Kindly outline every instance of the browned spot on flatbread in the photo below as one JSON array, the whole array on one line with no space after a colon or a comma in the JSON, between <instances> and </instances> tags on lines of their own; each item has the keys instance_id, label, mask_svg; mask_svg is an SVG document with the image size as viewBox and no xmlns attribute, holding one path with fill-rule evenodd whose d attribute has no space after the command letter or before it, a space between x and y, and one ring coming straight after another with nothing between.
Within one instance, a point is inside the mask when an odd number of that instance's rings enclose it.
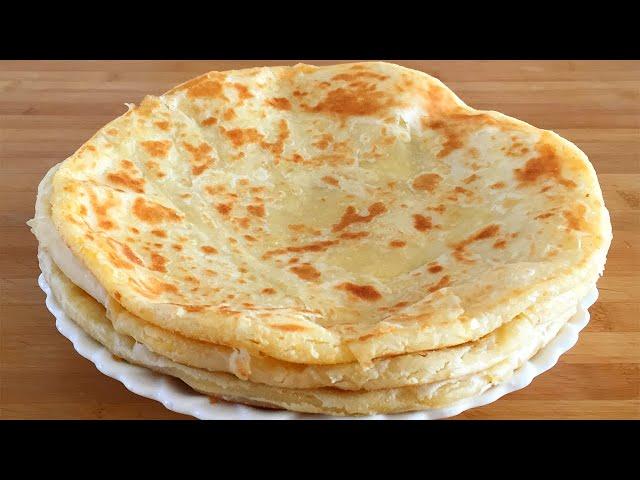
<instances>
[{"instance_id":1,"label":"browned spot on flatbread","mask_svg":"<svg viewBox=\"0 0 640 480\"><path fill-rule=\"evenodd\" d=\"M294 332L303 331L307 330L307 328L303 326L295 324L269 324L270 327L279 330L287 332Z\"/></svg>"},{"instance_id":2,"label":"browned spot on flatbread","mask_svg":"<svg viewBox=\"0 0 640 480\"><path fill-rule=\"evenodd\" d=\"M389 333L391 330L387 331L386 329L383 329L383 331L378 331L360 336L357 340L360 341L364 341L369 340L376 337L384 335L385 333Z\"/></svg>"},{"instance_id":3,"label":"browned spot on flatbread","mask_svg":"<svg viewBox=\"0 0 640 480\"><path fill-rule=\"evenodd\" d=\"M339 223L333 225L332 230L334 232L340 231L355 223L367 223L373 220L377 216L386 212L387 210L385 206L382 202L376 202L368 207L368 215L359 215L356 211L355 207L351 206L348 206Z\"/></svg>"},{"instance_id":4,"label":"browned spot on flatbread","mask_svg":"<svg viewBox=\"0 0 640 480\"><path fill-rule=\"evenodd\" d=\"M320 235L321 233L320 231L313 228L305 225L303 224L291 224L286 227L290 230L297 233L306 233L312 235Z\"/></svg>"},{"instance_id":5,"label":"browned spot on flatbread","mask_svg":"<svg viewBox=\"0 0 640 480\"><path fill-rule=\"evenodd\" d=\"M413 180L412 185L415 190L420 190L432 192L436 189L442 179L440 175L433 173L426 173L420 175Z\"/></svg>"},{"instance_id":6,"label":"browned spot on flatbread","mask_svg":"<svg viewBox=\"0 0 640 480\"><path fill-rule=\"evenodd\" d=\"M237 217L233 219L240 227L244 229L248 229L250 225L250 219L247 217Z\"/></svg>"},{"instance_id":7,"label":"browned spot on flatbread","mask_svg":"<svg viewBox=\"0 0 640 480\"><path fill-rule=\"evenodd\" d=\"M127 244L122 244L122 249L123 253L127 259L134 263L138 265L143 266L143 263L141 259L135 255L135 254Z\"/></svg>"},{"instance_id":8,"label":"browned spot on flatbread","mask_svg":"<svg viewBox=\"0 0 640 480\"><path fill-rule=\"evenodd\" d=\"M267 288L262 289L261 293L268 295L272 295L276 293L276 290L272 288L269 287Z\"/></svg>"},{"instance_id":9,"label":"browned spot on flatbread","mask_svg":"<svg viewBox=\"0 0 640 480\"><path fill-rule=\"evenodd\" d=\"M247 211L252 215L261 218L265 216L265 210L264 205L260 204L256 204L258 205L248 205L247 207Z\"/></svg>"},{"instance_id":10,"label":"browned spot on flatbread","mask_svg":"<svg viewBox=\"0 0 640 480\"><path fill-rule=\"evenodd\" d=\"M168 121L157 121L153 124L161 130L166 131L168 131L170 125Z\"/></svg>"},{"instance_id":11,"label":"browned spot on flatbread","mask_svg":"<svg viewBox=\"0 0 640 480\"><path fill-rule=\"evenodd\" d=\"M276 141L272 143L264 141L261 141L260 144L261 148L269 151L276 155L280 155L283 153L285 140L288 138L290 133L288 127L287 120L281 119L278 124L278 135Z\"/></svg>"},{"instance_id":12,"label":"browned spot on flatbread","mask_svg":"<svg viewBox=\"0 0 640 480\"><path fill-rule=\"evenodd\" d=\"M498 225L493 224L486 227L475 234L466 241L466 242L470 243L474 241L487 239L495 236L499 232L500 228Z\"/></svg>"},{"instance_id":13,"label":"browned spot on flatbread","mask_svg":"<svg viewBox=\"0 0 640 480\"><path fill-rule=\"evenodd\" d=\"M340 238L345 239L358 239L363 238L369 236L369 232L360 231L358 232L345 232L340 235Z\"/></svg>"},{"instance_id":14,"label":"browned spot on flatbread","mask_svg":"<svg viewBox=\"0 0 640 480\"><path fill-rule=\"evenodd\" d=\"M507 244L507 241L505 240L498 240L493 244L493 248L498 249L505 249Z\"/></svg>"},{"instance_id":15,"label":"browned spot on flatbread","mask_svg":"<svg viewBox=\"0 0 640 480\"><path fill-rule=\"evenodd\" d=\"M151 254L151 264L150 269L154 271L165 273L166 271L166 267L167 259L163 256L157 253L153 252Z\"/></svg>"},{"instance_id":16,"label":"browned spot on flatbread","mask_svg":"<svg viewBox=\"0 0 640 480\"><path fill-rule=\"evenodd\" d=\"M444 275L439 281L432 285L428 287L427 286L427 291L431 292L432 293L440 289L447 287L451 283L450 278L448 275Z\"/></svg>"},{"instance_id":17,"label":"browned spot on flatbread","mask_svg":"<svg viewBox=\"0 0 640 480\"><path fill-rule=\"evenodd\" d=\"M344 117L355 116L369 116L382 114L392 107L398 104L396 99L386 92L375 89L375 85L362 82L358 84L354 84L347 87L342 87L328 91L324 99L313 106L302 104L302 108L310 112L331 114Z\"/></svg>"},{"instance_id":18,"label":"browned spot on flatbread","mask_svg":"<svg viewBox=\"0 0 640 480\"><path fill-rule=\"evenodd\" d=\"M152 157L161 158L166 156L171 146L171 142L167 140L160 141L144 141L140 143L144 150Z\"/></svg>"},{"instance_id":19,"label":"browned spot on flatbread","mask_svg":"<svg viewBox=\"0 0 640 480\"><path fill-rule=\"evenodd\" d=\"M454 256L457 260L464 261L469 261L466 257L466 247L473 243L477 241L481 241L486 239L491 238L496 236L500 230L500 226L495 224L491 224L475 233L466 239L453 245L454 251Z\"/></svg>"},{"instance_id":20,"label":"browned spot on flatbread","mask_svg":"<svg viewBox=\"0 0 640 480\"><path fill-rule=\"evenodd\" d=\"M64 219L70 223L77 225L81 225L81 222L76 219L75 217L69 214L67 214ZM113 225L112 222L107 222L111 225Z\"/></svg>"},{"instance_id":21,"label":"browned spot on flatbread","mask_svg":"<svg viewBox=\"0 0 640 480\"><path fill-rule=\"evenodd\" d=\"M406 246L406 241L397 240L393 240L389 242L389 245L393 248L401 248L405 246Z\"/></svg>"},{"instance_id":22,"label":"browned spot on flatbread","mask_svg":"<svg viewBox=\"0 0 640 480\"><path fill-rule=\"evenodd\" d=\"M130 263L121 259L121 258L112 251L108 251L107 255L109 260L111 264L117 268L120 268L129 270L133 268L133 265Z\"/></svg>"},{"instance_id":23,"label":"browned spot on flatbread","mask_svg":"<svg viewBox=\"0 0 640 480\"><path fill-rule=\"evenodd\" d=\"M442 265L436 264L429 267L428 270L431 273L438 273L442 271L443 269Z\"/></svg>"},{"instance_id":24,"label":"browned spot on flatbread","mask_svg":"<svg viewBox=\"0 0 640 480\"><path fill-rule=\"evenodd\" d=\"M246 99L252 98L255 96L249 91L248 87L242 84L238 83L234 83L233 86L237 92L239 100L239 104L241 105Z\"/></svg>"},{"instance_id":25,"label":"browned spot on flatbread","mask_svg":"<svg viewBox=\"0 0 640 480\"><path fill-rule=\"evenodd\" d=\"M293 153L290 157L285 158L285 160L290 161L294 163L299 164L305 162L305 161L304 157L297 153Z\"/></svg>"},{"instance_id":26,"label":"browned spot on flatbread","mask_svg":"<svg viewBox=\"0 0 640 480\"><path fill-rule=\"evenodd\" d=\"M185 142L183 145L185 149L190 155L190 163L192 167L192 174L197 176L203 173L208 168L213 165L214 161L211 155L212 147L208 144L204 142L197 147Z\"/></svg>"},{"instance_id":27,"label":"browned spot on flatbread","mask_svg":"<svg viewBox=\"0 0 640 480\"><path fill-rule=\"evenodd\" d=\"M150 96L146 96L141 103L135 110L138 115L145 118L150 117L156 108L160 106L160 102L157 98Z\"/></svg>"},{"instance_id":28,"label":"browned spot on flatbread","mask_svg":"<svg viewBox=\"0 0 640 480\"><path fill-rule=\"evenodd\" d=\"M155 236L162 238L166 238L167 236L166 232L164 230L156 229L154 230L152 230L151 233Z\"/></svg>"},{"instance_id":29,"label":"browned spot on flatbread","mask_svg":"<svg viewBox=\"0 0 640 480\"><path fill-rule=\"evenodd\" d=\"M339 182L335 177L331 176L323 176L321 180L326 183L333 186L339 186Z\"/></svg>"},{"instance_id":30,"label":"browned spot on flatbread","mask_svg":"<svg viewBox=\"0 0 640 480\"><path fill-rule=\"evenodd\" d=\"M155 279L154 277L148 277L146 280L130 278L128 280L134 290L147 298L156 298L163 293L171 293L175 295L179 295L179 290L175 285Z\"/></svg>"},{"instance_id":31,"label":"browned spot on flatbread","mask_svg":"<svg viewBox=\"0 0 640 480\"><path fill-rule=\"evenodd\" d=\"M453 201L459 201L459 195L463 195L467 197L468 198L473 197L473 192L460 186L456 186L446 198Z\"/></svg>"},{"instance_id":32,"label":"browned spot on flatbread","mask_svg":"<svg viewBox=\"0 0 640 480\"><path fill-rule=\"evenodd\" d=\"M165 221L175 222L180 221L180 216L172 209L151 201L147 201L144 199L139 197L134 201L133 210L134 215L141 221L151 224L156 224Z\"/></svg>"},{"instance_id":33,"label":"browned spot on flatbread","mask_svg":"<svg viewBox=\"0 0 640 480\"><path fill-rule=\"evenodd\" d=\"M430 230L433 226L431 217L426 217L420 214L414 214L413 217L414 221L413 225L416 230L423 232Z\"/></svg>"},{"instance_id":34,"label":"browned spot on flatbread","mask_svg":"<svg viewBox=\"0 0 640 480\"><path fill-rule=\"evenodd\" d=\"M149 160L145 162L145 166L150 170L156 170L160 167L158 163L154 161L150 160Z\"/></svg>"},{"instance_id":35,"label":"browned spot on flatbread","mask_svg":"<svg viewBox=\"0 0 640 480\"><path fill-rule=\"evenodd\" d=\"M586 207L579 203L576 207L569 211L564 211L563 215L567 223L568 228L573 230L582 231L588 231L588 224L584 218L584 214L586 213Z\"/></svg>"},{"instance_id":36,"label":"browned spot on flatbread","mask_svg":"<svg viewBox=\"0 0 640 480\"><path fill-rule=\"evenodd\" d=\"M229 108L225 110L223 114L223 120L228 121L233 120L235 117L236 119L236 113L234 109L233 108Z\"/></svg>"},{"instance_id":37,"label":"browned spot on flatbread","mask_svg":"<svg viewBox=\"0 0 640 480\"><path fill-rule=\"evenodd\" d=\"M214 247L205 245L200 247L201 251L207 254L217 254L218 252L219 251L215 248Z\"/></svg>"},{"instance_id":38,"label":"browned spot on flatbread","mask_svg":"<svg viewBox=\"0 0 640 480\"><path fill-rule=\"evenodd\" d=\"M337 286L336 288L347 291L348 292L356 297L361 300L368 301L376 301L382 298L382 296L373 286L369 285L359 285L348 282L346 282Z\"/></svg>"},{"instance_id":39,"label":"browned spot on flatbread","mask_svg":"<svg viewBox=\"0 0 640 480\"><path fill-rule=\"evenodd\" d=\"M423 125L428 128L438 131L443 137L442 146L440 150L436 155L437 158L442 158L448 155L452 152L464 146L463 139L458 129L454 128L451 124L446 121L440 120L431 121L429 120L423 121Z\"/></svg>"},{"instance_id":40,"label":"browned spot on flatbread","mask_svg":"<svg viewBox=\"0 0 640 480\"><path fill-rule=\"evenodd\" d=\"M216 125L218 122L217 118L213 117L208 117L201 122L201 125L205 126L209 126Z\"/></svg>"},{"instance_id":41,"label":"browned spot on flatbread","mask_svg":"<svg viewBox=\"0 0 640 480\"><path fill-rule=\"evenodd\" d=\"M354 72L350 73L341 73L333 76L331 80L340 80L348 82L350 84L359 84L362 80L372 79L380 81L383 81L389 78L389 76L383 74L368 70L366 70L366 66Z\"/></svg>"},{"instance_id":42,"label":"browned spot on flatbread","mask_svg":"<svg viewBox=\"0 0 640 480\"><path fill-rule=\"evenodd\" d=\"M205 310L206 306L200 305L180 305L188 312L192 312L192 313L196 312L200 312L204 310Z\"/></svg>"},{"instance_id":43,"label":"browned spot on flatbread","mask_svg":"<svg viewBox=\"0 0 640 480\"><path fill-rule=\"evenodd\" d=\"M505 182L499 181L501 182L497 182L491 185L490 188L495 189L501 189L505 188L506 185Z\"/></svg>"},{"instance_id":44,"label":"browned spot on flatbread","mask_svg":"<svg viewBox=\"0 0 640 480\"><path fill-rule=\"evenodd\" d=\"M442 146L436 157L441 158L460 148L464 147L466 138L472 133L479 129L489 125L501 128L510 122L497 119L486 113L473 113L458 105L453 94L442 87L431 84L428 89L422 92L425 102L425 109L429 112L429 116L421 119L423 128L435 130L442 136ZM477 157L478 153L474 147L468 150L473 159Z\"/></svg>"},{"instance_id":45,"label":"browned spot on flatbread","mask_svg":"<svg viewBox=\"0 0 640 480\"><path fill-rule=\"evenodd\" d=\"M333 143L333 137L332 135L328 133L324 133L314 138L318 138L311 145L321 150L325 150L329 146L332 141Z\"/></svg>"},{"instance_id":46,"label":"browned spot on flatbread","mask_svg":"<svg viewBox=\"0 0 640 480\"><path fill-rule=\"evenodd\" d=\"M290 270L300 278L304 280L310 281L314 281L318 280L321 276L320 272L311 265L307 263L303 264L290 267Z\"/></svg>"},{"instance_id":47,"label":"browned spot on flatbread","mask_svg":"<svg viewBox=\"0 0 640 480\"><path fill-rule=\"evenodd\" d=\"M537 156L528 160L523 168L514 169L514 173L521 186L531 185L542 179L550 179L555 181L568 188L575 188L576 184L571 180L563 178L561 171L561 160L553 146L540 140L535 147Z\"/></svg>"},{"instance_id":48,"label":"browned spot on flatbread","mask_svg":"<svg viewBox=\"0 0 640 480\"><path fill-rule=\"evenodd\" d=\"M219 81L205 78L203 79L195 79L193 84L188 87L187 92L188 97L193 99L200 98L213 98L226 99L223 90L223 84Z\"/></svg>"},{"instance_id":49,"label":"browned spot on flatbread","mask_svg":"<svg viewBox=\"0 0 640 480\"><path fill-rule=\"evenodd\" d=\"M356 162L353 156L340 153L331 152L333 153L314 156L308 159L303 159L303 161L309 165L314 166L318 166L327 165L331 166L348 165L352 165Z\"/></svg>"},{"instance_id":50,"label":"browned spot on flatbread","mask_svg":"<svg viewBox=\"0 0 640 480\"><path fill-rule=\"evenodd\" d=\"M515 141L510 145L508 149L506 148L502 148L506 156L513 157L518 157L524 155L529 152L529 148L525 146L522 142Z\"/></svg>"},{"instance_id":51,"label":"browned spot on flatbread","mask_svg":"<svg viewBox=\"0 0 640 480\"><path fill-rule=\"evenodd\" d=\"M216 205L216 209L220 214L224 216L228 215L232 208L231 204L230 204L221 203Z\"/></svg>"},{"instance_id":52,"label":"browned spot on flatbread","mask_svg":"<svg viewBox=\"0 0 640 480\"><path fill-rule=\"evenodd\" d=\"M226 190L226 186L222 184L218 185L209 185L205 186L205 191L211 195L221 194L225 192Z\"/></svg>"},{"instance_id":53,"label":"browned spot on flatbread","mask_svg":"<svg viewBox=\"0 0 640 480\"><path fill-rule=\"evenodd\" d=\"M258 132L256 128L247 128L245 129L239 128L229 130L221 129L224 135L230 140L234 147L238 148L246 144L254 143L258 143L263 139L263 135Z\"/></svg>"},{"instance_id":54,"label":"browned spot on flatbread","mask_svg":"<svg viewBox=\"0 0 640 480\"><path fill-rule=\"evenodd\" d=\"M98 222L99 227L105 230L109 230L115 227L115 223L111 219L108 213L109 209L117 205L117 203L114 198L110 197L103 202L99 202L95 193L89 189L88 193L90 200L91 206Z\"/></svg>"},{"instance_id":55,"label":"browned spot on flatbread","mask_svg":"<svg viewBox=\"0 0 640 480\"><path fill-rule=\"evenodd\" d=\"M446 208L444 204L438 204L440 205L427 207L427 210L437 212L435 213L443 214L446 210Z\"/></svg>"},{"instance_id":56,"label":"browned spot on flatbread","mask_svg":"<svg viewBox=\"0 0 640 480\"><path fill-rule=\"evenodd\" d=\"M469 184L475 181L480 178L477 174L473 174L465 178L463 181L464 184Z\"/></svg>"},{"instance_id":57,"label":"browned spot on flatbread","mask_svg":"<svg viewBox=\"0 0 640 480\"><path fill-rule=\"evenodd\" d=\"M267 259L275 255L280 255L288 253L295 253L318 252L326 251L329 248L339 243L337 240L326 240L298 246L292 246L284 248L267 251L263 256L264 259Z\"/></svg>"},{"instance_id":58,"label":"browned spot on flatbread","mask_svg":"<svg viewBox=\"0 0 640 480\"><path fill-rule=\"evenodd\" d=\"M281 97L277 98L274 98L267 100L267 104L279 110L291 110L292 106L290 102L287 98Z\"/></svg>"},{"instance_id":59,"label":"browned spot on flatbread","mask_svg":"<svg viewBox=\"0 0 640 480\"><path fill-rule=\"evenodd\" d=\"M95 146L91 144L88 144L84 145L79 149L77 153L80 154L84 153L87 151L94 152L94 154L97 150Z\"/></svg>"},{"instance_id":60,"label":"browned spot on flatbread","mask_svg":"<svg viewBox=\"0 0 640 480\"><path fill-rule=\"evenodd\" d=\"M130 176L126 171L120 171L122 172L111 173L107 174L107 180L111 183L120 187L124 187L137 193L144 193L144 187L145 181L141 178L134 178Z\"/></svg>"}]
</instances>

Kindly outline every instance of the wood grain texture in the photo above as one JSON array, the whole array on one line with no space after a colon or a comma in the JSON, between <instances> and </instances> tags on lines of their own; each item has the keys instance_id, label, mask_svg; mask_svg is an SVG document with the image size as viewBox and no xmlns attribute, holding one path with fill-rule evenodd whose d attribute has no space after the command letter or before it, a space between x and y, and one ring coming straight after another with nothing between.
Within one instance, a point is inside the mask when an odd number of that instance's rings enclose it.
<instances>
[{"instance_id":1,"label":"wood grain texture","mask_svg":"<svg viewBox=\"0 0 640 480\"><path fill-rule=\"evenodd\" d=\"M174 85L206 71L254 66L297 63L288 61L37 61L0 61L0 418L138 418L171 419L187 417L166 410L162 405L129 392L122 384L98 372L93 364L76 353L69 342L58 333L37 283L36 241L24 223L33 215L36 186L49 167L70 155L100 127L125 111L124 102L138 103L145 94L160 94ZM556 132L577 144L589 156L597 171L612 218L614 237L604 277L599 282L600 300L591 310L592 320L575 347L561 358L557 366L534 380L531 385L492 404L458 415L457 419L550 418L640 418L640 61L400 61L396 62L438 77L474 108L495 110ZM324 61L305 61L316 64L336 63Z\"/></svg>"}]
</instances>

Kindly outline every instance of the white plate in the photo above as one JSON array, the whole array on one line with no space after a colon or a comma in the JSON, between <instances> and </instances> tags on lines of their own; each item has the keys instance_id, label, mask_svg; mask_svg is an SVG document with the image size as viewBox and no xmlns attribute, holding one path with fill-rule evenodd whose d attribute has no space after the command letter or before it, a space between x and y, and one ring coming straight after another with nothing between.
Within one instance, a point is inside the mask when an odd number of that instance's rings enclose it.
<instances>
[{"instance_id":1,"label":"white plate","mask_svg":"<svg viewBox=\"0 0 640 480\"><path fill-rule=\"evenodd\" d=\"M451 407L425 410L403 414L381 415L366 417L334 417L277 410L260 409L248 406L220 401L212 403L209 397L196 392L180 381L172 377L158 373L146 368L115 360L111 353L88 335L64 313L57 303L42 273L38 280L39 285L46 295L46 306L56 319L56 327L73 345L77 352L94 363L99 371L122 382L127 389L141 396L159 401L170 410L202 419L343 419L347 418L370 419L438 419L454 416L469 409L488 404L511 392L524 388L537 376L554 366L560 356L574 346L578 339L579 332L588 324L590 317L588 309L597 300L598 292L596 287L582 300L576 313L562 328L552 341L519 369L507 382L494 386L482 394L462 401Z\"/></svg>"}]
</instances>

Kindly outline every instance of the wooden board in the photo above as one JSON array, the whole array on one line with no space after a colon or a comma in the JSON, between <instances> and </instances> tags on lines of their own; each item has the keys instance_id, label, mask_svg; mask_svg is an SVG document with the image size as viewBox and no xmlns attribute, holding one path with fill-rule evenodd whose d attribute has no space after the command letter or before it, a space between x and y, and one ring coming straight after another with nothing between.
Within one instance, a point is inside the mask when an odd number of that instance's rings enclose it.
<instances>
[{"instance_id":1,"label":"wooden board","mask_svg":"<svg viewBox=\"0 0 640 480\"><path fill-rule=\"evenodd\" d=\"M69 341L57 332L53 319L44 306L44 296L37 285L36 241L24 223L33 215L36 186L49 167L70 155L101 126L125 111L124 102L138 103L145 94L160 94L172 86L207 71L271 64L291 64L296 62L202 61L42 61L38 62L12 61L0 63L0 418L188 418L165 409L161 404L135 395L117 381L107 377L74 351ZM555 367L525 388L490 405L464 413L459 418L640 418L640 61L398 61L404 65L424 71L441 79L472 107L498 111L554 131L576 143L587 153L597 170L615 232L605 274L599 285L601 298L591 310L593 319L576 345Z\"/></svg>"}]
</instances>

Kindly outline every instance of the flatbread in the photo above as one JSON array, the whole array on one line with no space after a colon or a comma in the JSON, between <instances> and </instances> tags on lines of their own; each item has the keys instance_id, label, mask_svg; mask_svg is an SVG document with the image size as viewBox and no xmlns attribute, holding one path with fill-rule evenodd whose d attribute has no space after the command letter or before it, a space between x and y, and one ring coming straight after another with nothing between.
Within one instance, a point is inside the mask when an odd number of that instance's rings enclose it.
<instances>
[{"instance_id":1,"label":"flatbread","mask_svg":"<svg viewBox=\"0 0 640 480\"><path fill-rule=\"evenodd\" d=\"M317 388L330 386L347 390L373 390L434 382L464 376L484 370L508 358L542 343L549 328L556 324L558 318L566 318L575 312L578 299L583 297L590 285L580 287L529 308L514 319L479 340L454 347L376 359L371 366L366 368L358 363L322 365L304 365L281 361L263 355L255 356L243 351L196 341L161 329L130 314L115 302L111 304L112 310L107 313L116 331L131 336L154 352L180 363L216 372L229 372L242 379L264 384L292 388Z\"/></svg>"},{"instance_id":2,"label":"flatbread","mask_svg":"<svg viewBox=\"0 0 640 480\"><path fill-rule=\"evenodd\" d=\"M243 349L236 349L192 339L158 327L130 313L116 301L101 292L87 272L75 280L76 284L102 301L107 308L107 317L117 332L131 337L154 352L183 364L211 371L232 373L241 379L264 384L289 388L309 388L332 387L348 390L373 390L429 383L472 374L486 369L543 341L546 333L555 320L575 312L578 301L595 282L595 278L568 291L549 298L544 298L509 322L477 341L454 347L376 359L371 366L366 368L357 363L325 365L304 365L281 361L264 355L252 355ZM39 240L41 262L47 270L59 270L54 262L57 257L62 266L63 273L71 268L63 254L71 255L65 251L60 252L47 234L46 224L50 223L49 214L50 180L55 172L55 167L44 178L39 189L35 219L30 223ZM70 272L76 275L84 270L76 268ZM50 258L49 249L55 250L54 259Z\"/></svg>"},{"instance_id":3,"label":"flatbread","mask_svg":"<svg viewBox=\"0 0 640 480\"><path fill-rule=\"evenodd\" d=\"M209 73L179 86L160 97L150 97L106 126L61 165L53 178L52 219L65 243L111 297L132 314L157 327L190 338L294 363L327 364L355 362L369 367L375 358L459 345L483 337L546 297L566 291L602 271L611 236L610 223L593 167L578 147L556 135L495 112L477 111L467 106L439 81L423 73L383 62L319 67L304 65Z\"/></svg>"},{"instance_id":4,"label":"flatbread","mask_svg":"<svg viewBox=\"0 0 640 480\"><path fill-rule=\"evenodd\" d=\"M252 356L245 352L192 340L160 329L132 315L113 301L109 302L106 315L116 332L131 337L155 353L182 364L210 371L231 373L241 379L273 386L298 389L331 387L347 390L376 390L436 382L465 376L485 370L511 357L519 358L542 345L549 337L549 332L556 332L568 317L575 313L578 302L593 285L580 287L530 308L515 319L478 341L455 347L377 359L370 368L364 368L358 363L332 365L302 365L286 362L263 356ZM39 257L42 270L51 272L50 276L62 277L57 282L70 282L58 268L45 249L41 249Z\"/></svg>"},{"instance_id":5,"label":"flatbread","mask_svg":"<svg viewBox=\"0 0 640 480\"><path fill-rule=\"evenodd\" d=\"M480 394L492 386L509 378L518 367L537 352L538 348L533 346L526 352L513 356L483 371L459 378L421 385L370 391L347 391L334 388L296 389L269 386L241 380L230 374L210 372L206 370L186 366L154 353L131 337L116 332L106 316L104 307L93 298L66 278L41 249L39 256L41 268L54 296L65 313L87 333L119 358L179 378L199 392L232 401L253 405L287 409L302 412L338 415L365 415L377 413L391 413L450 406L463 399ZM546 332L543 344L548 343L571 315L557 319Z\"/></svg>"}]
</instances>

